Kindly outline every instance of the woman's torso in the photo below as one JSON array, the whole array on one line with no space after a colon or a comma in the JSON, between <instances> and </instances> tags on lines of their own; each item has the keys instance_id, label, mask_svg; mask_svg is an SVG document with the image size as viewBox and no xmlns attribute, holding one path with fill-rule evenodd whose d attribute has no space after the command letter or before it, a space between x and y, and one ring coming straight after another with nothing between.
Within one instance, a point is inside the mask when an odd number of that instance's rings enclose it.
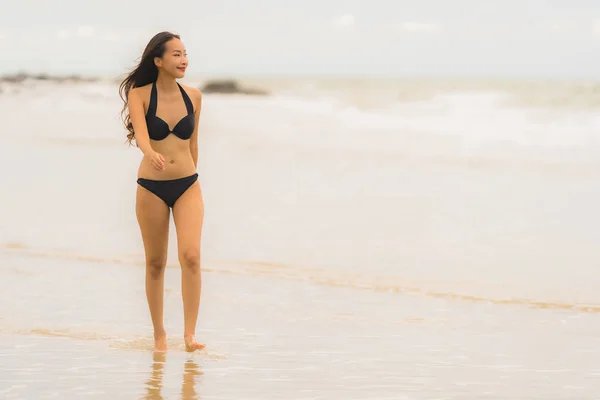
<instances>
[{"instance_id":1,"label":"woman's torso","mask_svg":"<svg viewBox=\"0 0 600 400\"><path fill-rule=\"evenodd\" d=\"M182 139L173 133L169 133L168 136L161 140L154 140L150 139L150 144L153 150L162 155L165 160L165 170L161 171L156 170L151 164L147 156L142 158L138 171L138 177L157 180L163 180L174 179L195 174L196 168L190 150L190 139ZM193 119L193 114L189 116L189 110L186 110L186 105L181 92L177 91L176 93L168 94L160 93L160 101L154 100L155 111L150 110L150 116L154 114L172 129L186 116ZM152 84L144 86L144 108L147 118L151 102L151 98ZM148 126L149 131L152 128Z\"/></svg>"}]
</instances>

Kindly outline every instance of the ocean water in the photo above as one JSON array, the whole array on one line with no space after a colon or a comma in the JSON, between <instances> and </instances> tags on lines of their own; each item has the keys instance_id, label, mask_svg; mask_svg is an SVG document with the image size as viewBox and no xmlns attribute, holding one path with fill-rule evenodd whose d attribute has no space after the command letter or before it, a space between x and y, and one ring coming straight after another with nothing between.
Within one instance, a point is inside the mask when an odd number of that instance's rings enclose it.
<instances>
[{"instance_id":1,"label":"ocean water","mask_svg":"<svg viewBox=\"0 0 600 400\"><path fill-rule=\"evenodd\" d=\"M180 277L172 228L166 281L165 318L171 348L164 357L152 354L152 333L144 292L143 249L134 213L136 172L142 153L127 145L119 117L121 105L114 82L0 84L0 167L3 171L0 205L0 399L77 398L300 399L596 399L600 390L600 301L599 288L600 202L600 100L597 83L442 80L284 78L243 80L243 84L270 89L271 96L205 94L200 127L199 177L206 203L202 248L203 288L197 337L208 346L202 353L183 352Z\"/></svg>"}]
</instances>

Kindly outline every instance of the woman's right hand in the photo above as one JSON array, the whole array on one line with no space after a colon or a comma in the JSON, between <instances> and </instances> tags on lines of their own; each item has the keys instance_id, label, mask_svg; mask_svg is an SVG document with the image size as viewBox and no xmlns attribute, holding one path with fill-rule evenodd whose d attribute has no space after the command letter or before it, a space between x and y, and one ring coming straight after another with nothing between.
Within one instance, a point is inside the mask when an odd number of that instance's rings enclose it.
<instances>
[{"instance_id":1,"label":"woman's right hand","mask_svg":"<svg viewBox=\"0 0 600 400\"><path fill-rule=\"evenodd\" d=\"M159 171L164 171L165 169L165 162L164 157L160 154L156 152L152 152L148 157L153 167Z\"/></svg>"}]
</instances>

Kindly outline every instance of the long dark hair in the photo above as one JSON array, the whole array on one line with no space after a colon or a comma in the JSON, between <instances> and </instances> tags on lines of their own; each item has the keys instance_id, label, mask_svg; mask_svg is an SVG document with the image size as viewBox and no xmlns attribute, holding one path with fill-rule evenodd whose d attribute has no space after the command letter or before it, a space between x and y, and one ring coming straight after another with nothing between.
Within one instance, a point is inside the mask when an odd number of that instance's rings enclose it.
<instances>
[{"instance_id":1,"label":"long dark hair","mask_svg":"<svg viewBox=\"0 0 600 400\"><path fill-rule=\"evenodd\" d=\"M124 103L121 115L124 125L128 132L127 137L127 141L131 145L135 137L133 126L130 120L130 116L128 110L128 96L131 89L149 84L157 80L158 74L158 70L154 62L154 57L162 57L165 51L166 43L175 38L180 40L180 36L171 32L165 31L157 34L149 41L144 51L138 64L127 76L121 83L119 87L119 94Z\"/></svg>"}]
</instances>

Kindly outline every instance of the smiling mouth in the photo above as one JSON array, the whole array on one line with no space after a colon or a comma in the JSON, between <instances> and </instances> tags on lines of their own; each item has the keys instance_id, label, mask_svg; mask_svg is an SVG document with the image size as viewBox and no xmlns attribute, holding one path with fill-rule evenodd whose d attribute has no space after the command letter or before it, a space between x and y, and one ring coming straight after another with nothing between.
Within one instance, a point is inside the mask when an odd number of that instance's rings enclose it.
<instances>
[{"instance_id":1,"label":"smiling mouth","mask_svg":"<svg viewBox=\"0 0 600 400\"><path fill-rule=\"evenodd\" d=\"M186 70L186 67L177 67L179 70L184 71Z\"/></svg>"}]
</instances>

